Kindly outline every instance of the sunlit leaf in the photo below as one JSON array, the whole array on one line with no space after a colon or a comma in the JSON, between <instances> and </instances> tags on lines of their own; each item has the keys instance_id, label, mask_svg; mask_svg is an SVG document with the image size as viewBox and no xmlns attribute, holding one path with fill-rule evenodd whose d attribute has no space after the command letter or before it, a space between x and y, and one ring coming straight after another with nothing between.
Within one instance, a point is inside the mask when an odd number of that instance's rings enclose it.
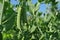
<instances>
[{"instance_id":1,"label":"sunlit leaf","mask_svg":"<svg viewBox=\"0 0 60 40\"><path fill-rule=\"evenodd\" d=\"M36 26L34 25L32 26L30 32L31 30L31 33L35 31L36 30Z\"/></svg>"}]
</instances>

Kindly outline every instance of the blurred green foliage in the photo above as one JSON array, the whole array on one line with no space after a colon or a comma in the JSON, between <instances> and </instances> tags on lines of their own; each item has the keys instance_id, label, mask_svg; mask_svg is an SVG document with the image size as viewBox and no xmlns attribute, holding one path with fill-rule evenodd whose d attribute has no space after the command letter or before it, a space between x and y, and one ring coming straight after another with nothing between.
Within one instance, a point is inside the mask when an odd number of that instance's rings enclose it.
<instances>
[{"instance_id":1,"label":"blurred green foliage","mask_svg":"<svg viewBox=\"0 0 60 40\"><path fill-rule=\"evenodd\" d=\"M60 13L57 9L57 6L56 6L58 2L55 1L57 0L37 0L39 1L35 4L32 4L31 0L19 0L20 4L16 5L15 7L16 9L15 10L13 9L14 7L11 3L10 5L10 0L0 0L0 40L60 40ZM51 6L51 11L49 13L45 14L42 13L38 11L39 9L40 3L44 1L47 5L48 4L51 3L52 7ZM30 15L31 13L31 15L28 16L27 13L28 11ZM43 15L43 17L40 16Z\"/></svg>"}]
</instances>

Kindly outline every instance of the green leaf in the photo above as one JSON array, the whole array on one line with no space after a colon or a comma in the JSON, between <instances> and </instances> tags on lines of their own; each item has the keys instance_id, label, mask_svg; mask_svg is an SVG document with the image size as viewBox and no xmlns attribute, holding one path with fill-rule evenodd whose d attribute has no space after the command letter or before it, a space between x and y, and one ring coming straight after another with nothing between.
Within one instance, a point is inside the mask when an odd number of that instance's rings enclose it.
<instances>
[{"instance_id":1,"label":"green leaf","mask_svg":"<svg viewBox=\"0 0 60 40\"><path fill-rule=\"evenodd\" d=\"M0 3L3 3L3 0L0 0Z\"/></svg>"},{"instance_id":2,"label":"green leaf","mask_svg":"<svg viewBox=\"0 0 60 40\"><path fill-rule=\"evenodd\" d=\"M39 1L36 5L35 10L36 11L38 11L40 5Z\"/></svg>"},{"instance_id":3,"label":"green leaf","mask_svg":"<svg viewBox=\"0 0 60 40\"><path fill-rule=\"evenodd\" d=\"M34 25L32 25L31 30L30 28L31 33L35 31L36 30L36 26Z\"/></svg>"},{"instance_id":4,"label":"green leaf","mask_svg":"<svg viewBox=\"0 0 60 40\"><path fill-rule=\"evenodd\" d=\"M43 0L37 0L40 2L45 1Z\"/></svg>"}]
</instances>

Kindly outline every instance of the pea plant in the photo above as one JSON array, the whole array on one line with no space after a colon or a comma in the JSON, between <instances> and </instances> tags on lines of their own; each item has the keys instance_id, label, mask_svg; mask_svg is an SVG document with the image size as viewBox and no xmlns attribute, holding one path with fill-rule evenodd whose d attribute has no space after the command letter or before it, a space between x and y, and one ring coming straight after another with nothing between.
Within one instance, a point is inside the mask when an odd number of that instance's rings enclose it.
<instances>
[{"instance_id":1,"label":"pea plant","mask_svg":"<svg viewBox=\"0 0 60 40\"><path fill-rule=\"evenodd\" d=\"M38 2L34 4L33 5L32 0L18 0L19 4L15 5L15 6L10 3L11 0L0 0L0 40L60 40L60 11L58 10L56 9L58 9L57 6L58 2L55 0L37 0ZM48 14L47 11L44 15L43 13L39 11L41 2L45 2L43 3L48 4L50 3L51 5L50 11Z\"/></svg>"}]
</instances>

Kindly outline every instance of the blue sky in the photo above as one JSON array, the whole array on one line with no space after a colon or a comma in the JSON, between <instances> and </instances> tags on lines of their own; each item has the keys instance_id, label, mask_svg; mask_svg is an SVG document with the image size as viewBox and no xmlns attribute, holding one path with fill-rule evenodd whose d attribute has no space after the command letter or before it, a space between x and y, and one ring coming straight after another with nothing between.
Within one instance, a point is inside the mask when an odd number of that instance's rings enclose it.
<instances>
[{"instance_id":1,"label":"blue sky","mask_svg":"<svg viewBox=\"0 0 60 40\"><path fill-rule=\"evenodd\" d=\"M39 11L45 13L46 11L47 6L45 5L47 4L43 3L39 5L41 6L40 7ZM11 4L15 5L18 4L19 4L19 2L14 0L11 0ZM34 4L39 1L37 0L32 0L32 3ZM60 5L58 3L58 8L60 8ZM48 6L49 6L49 5L48 4Z\"/></svg>"},{"instance_id":2,"label":"blue sky","mask_svg":"<svg viewBox=\"0 0 60 40\"><path fill-rule=\"evenodd\" d=\"M14 0L11 0L11 4L15 5L20 3L19 2Z\"/></svg>"}]
</instances>

